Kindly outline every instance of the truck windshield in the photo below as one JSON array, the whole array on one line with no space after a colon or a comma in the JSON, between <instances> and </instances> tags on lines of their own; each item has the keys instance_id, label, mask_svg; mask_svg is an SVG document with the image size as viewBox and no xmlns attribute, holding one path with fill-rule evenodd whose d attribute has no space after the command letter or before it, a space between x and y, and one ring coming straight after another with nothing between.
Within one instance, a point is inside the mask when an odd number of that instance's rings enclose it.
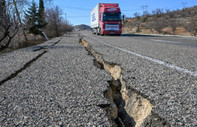
<instances>
[{"instance_id":1,"label":"truck windshield","mask_svg":"<svg viewBox=\"0 0 197 127\"><path fill-rule=\"evenodd\" d=\"M121 19L121 14L119 13L103 13L103 21L120 21Z\"/></svg>"}]
</instances>

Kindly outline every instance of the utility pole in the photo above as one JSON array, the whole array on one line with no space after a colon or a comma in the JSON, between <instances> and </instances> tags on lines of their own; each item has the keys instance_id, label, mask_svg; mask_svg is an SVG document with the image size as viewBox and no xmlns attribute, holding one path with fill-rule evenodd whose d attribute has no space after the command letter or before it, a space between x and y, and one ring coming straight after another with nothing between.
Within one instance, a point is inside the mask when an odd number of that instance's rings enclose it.
<instances>
[{"instance_id":1,"label":"utility pole","mask_svg":"<svg viewBox=\"0 0 197 127\"><path fill-rule=\"evenodd\" d=\"M144 16L146 16L148 14L147 7L148 9L148 5L144 5L143 7L142 5L143 15Z\"/></svg>"},{"instance_id":2,"label":"utility pole","mask_svg":"<svg viewBox=\"0 0 197 127\"><path fill-rule=\"evenodd\" d=\"M145 6L142 6L143 11L147 11L148 5L143 5Z\"/></svg>"},{"instance_id":3,"label":"utility pole","mask_svg":"<svg viewBox=\"0 0 197 127\"><path fill-rule=\"evenodd\" d=\"M187 2L182 2L183 8L184 10L186 8Z\"/></svg>"}]
</instances>

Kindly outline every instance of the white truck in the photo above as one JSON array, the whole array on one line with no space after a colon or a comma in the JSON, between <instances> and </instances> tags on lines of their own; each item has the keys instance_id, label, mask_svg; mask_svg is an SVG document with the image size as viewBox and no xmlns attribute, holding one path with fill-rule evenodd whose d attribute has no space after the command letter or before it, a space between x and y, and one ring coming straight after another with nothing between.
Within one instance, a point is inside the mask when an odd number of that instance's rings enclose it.
<instances>
[{"instance_id":1,"label":"white truck","mask_svg":"<svg viewBox=\"0 0 197 127\"><path fill-rule=\"evenodd\" d=\"M118 4L103 3L99 3L91 12L91 19L90 19L92 31L94 34L101 35L113 34L120 35L122 31L121 12Z\"/></svg>"}]
</instances>

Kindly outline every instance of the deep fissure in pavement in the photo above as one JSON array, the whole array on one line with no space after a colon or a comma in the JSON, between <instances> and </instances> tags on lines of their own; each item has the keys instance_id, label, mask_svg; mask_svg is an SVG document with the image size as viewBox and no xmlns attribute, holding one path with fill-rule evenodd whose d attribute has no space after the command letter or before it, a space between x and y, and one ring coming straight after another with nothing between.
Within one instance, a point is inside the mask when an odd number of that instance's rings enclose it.
<instances>
[{"instance_id":1,"label":"deep fissure in pavement","mask_svg":"<svg viewBox=\"0 0 197 127\"><path fill-rule=\"evenodd\" d=\"M104 60L101 54L97 52L89 45L87 41L86 41L80 37L79 43L83 45L88 52L88 53L94 57L94 65L100 69L103 69L110 73L112 78L108 83L109 85L108 90L104 91L104 95L110 102L110 104L105 104L97 105L100 107L106 110L106 114L112 124L112 126L123 127L150 127L157 126L164 127L169 127L170 125L165 119L156 114L156 113L152 112L153 105L144 95L129 87L127 87L125 83L121 74L121 66L114 63L110 63Z\"/></svg>"}]
</instances>

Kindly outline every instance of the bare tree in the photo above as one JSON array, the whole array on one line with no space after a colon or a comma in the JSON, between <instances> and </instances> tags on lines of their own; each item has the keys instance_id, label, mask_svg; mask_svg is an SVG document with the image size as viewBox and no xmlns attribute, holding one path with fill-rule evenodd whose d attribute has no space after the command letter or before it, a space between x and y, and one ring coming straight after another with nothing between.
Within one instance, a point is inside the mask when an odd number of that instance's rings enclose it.
<instances>
[{"instance_id":1,"label":"bare tree","mask_svg":"<svg viewBox=\"0 0 197 127\"><path fill-rule=\"evenodd\" d=\"M5 1L6 0L1 0L0 3L0 20L3 18L6 12L5 4L6 6Z\"/></svg>"},{"instance_id":2,"label":"bare tree","mask_svg":"<svg viewBox=\"0 0 197 127\"><path fill-rule=\"evenodd\" d=\"M7 23L6 18L7 20L6 11L6 7L5 0L1 0L0 3L0 30L1 28L0 35L0 42L2 43L3 40L8 36L9 32L9 27L7 27L6 21ZM0 45L0 49L2 49L3 45Z\"/></svg>"},{"instance_id":3,"label":"bare tree","mask_svg":"<svg viewBox=\"0 0 197 127\"><path fill-rule=\"evenodd\" d=\"M192 34L192 35L196 36L197 34L197 16L192 18L191 17L190 23L186 25L186 30Z\"/></svg>"},{"instance_id":4,"label":"bare tree","mask_svg":"<svg viewBox=\"0 0 197 127\"><path fill-rule=\"evenodd\" d=\"M171 27L173 34L175 34L175 31L177 27L179 24L178 20L176 19L170 19L168 22L168 26Z\"/></svg>"},{"instance_id":5,"label":"bare tree","mask_svg":"<svg viewBox=\"0 0 197 127\"><path fill-rule=\"evenodd\" d=\"M137 20L141 19L140 18L140 13L136 12L135 11L134 15Z\"/></svg>"},{"instance_id":6,"label":"bare tree","mask_svg":"<svg viewBox=\"0 0 197 127\"><path fill-rule=\"evenodd\" d=\"M141 20L138 20L136 21L132 24L135 28L136 26L136 31L137 33L141 32Z\"/></svg>"},{"instance_id":7,"label":"bare tree","mask_svg":"<svg viewBox=\"0 0 197 127\"><path fill-rule=\"evenodd\" d=\"M1 31L0 32L0 50L7 48L8 48L9 44L10 46L11 41L13 38L17 33L19 29L18 28L18 24L16 20L15 15L12 13L11 12L13 11L11 6L8 6L4 3L5 1L0 4L1 11L0 24Z\"/></svg>"},{"instance_id":8,"label":"bare tree","mask_svg":"<svg viewBox=\"0 0 197 127\"><path fill-rule=\"evenodd\" d=\"M152 10L152 14L156 17L161 17L164 12L163 13L163 9L157 9L153 11Z\"/></svg>"},{"instance_id":9,"label":"bare tree","mask_svg":"<svg viewBox=\"0 0 197 127\"><path fill-rule=\"evenodd\" d=\"M47 17L47 22L50 24L48 24L51 29L53 29L55 31L55 35L58 36L60 36L59 29L59 27L62 17L61 18L62 10L58 7L57 6L54 8L47 9L46 13Z\"/></svg>"},{"instance_id":10,"label":"bare tree","mask_svg":"<svg viewBox=\"0 0 197 127\"><path fill-rule=\"evenodd\" d=\"M166 20L163 18L158 18L154 20L155 21L150 22L148 26L149 26L150 29L155 29L158 33L162 33L162 29L167 26Z\"/></svg>"},{"instance_id":11,"label":"bare tree","mask_svg":"<svg viewBox=\"0 0 197 127\"><path fill-rule=\"evenodd\" d=\"M26 10L25 6L29 4L29 0L0 0L0 49L4 49L10 47L12 43L13 42L17 42L21 43L21 39L25 39L26 43L28 40L24 26L25 26L23 20L25 16L24 17L25 8ZM49 3L54 0L44 0L47 4L47 2ZM20 36L21 34L21 33L25 36ZM17 34L17 39L16 37Z\"/></svg>"},{"instance_id":12,"label":"bare tree","mask_svg":"<svg viewBox=\"0 0 197 127\"><path fill-rule=\"evenodd\" d=\"M62 16L62 10L57 6L53 8L51 8L46 10L46 20L48 23L47 27L46 28L46 32L47 34L50 30L50 33L48 34L53 34L52 33L56 36L60 36L61 34L66 32L67 31L71 31L72 29L71 25L68 24L67 20L64 20ZM52 36L54 35L50 35Z\"/></svg>"}]
</instances>

